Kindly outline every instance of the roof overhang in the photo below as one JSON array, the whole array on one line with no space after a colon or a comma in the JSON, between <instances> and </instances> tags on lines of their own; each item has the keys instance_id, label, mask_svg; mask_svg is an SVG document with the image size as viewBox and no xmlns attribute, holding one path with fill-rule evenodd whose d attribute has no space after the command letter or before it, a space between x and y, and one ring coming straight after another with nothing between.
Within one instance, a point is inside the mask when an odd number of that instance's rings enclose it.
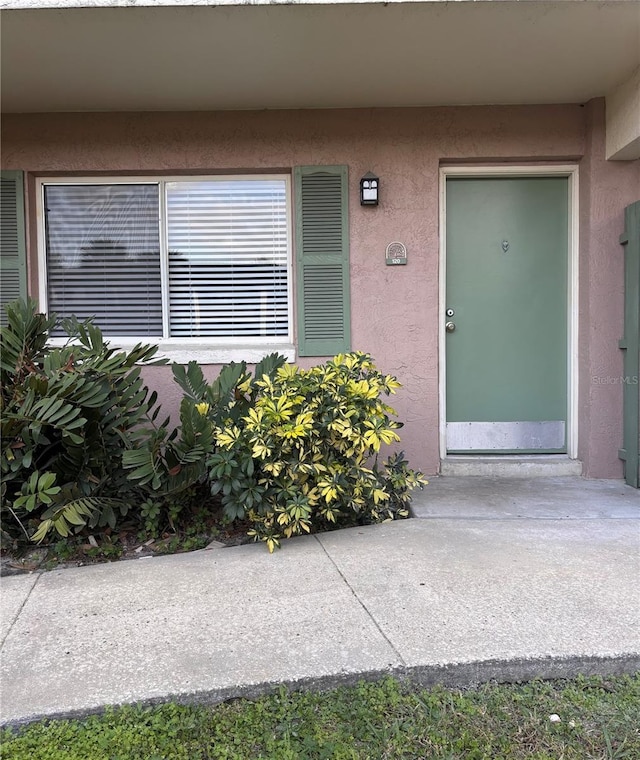
<instances>
[{"instance_id":1,"label":"roof overhang","mask_svg":"<svg viewBox=\"0 0 640 760\"><path fill-rule=\"evenodd\" d=\"M5 3L2 18L2 107L4 112L155 111L361 107L583 102L612 92L631 77L640 63L640 3L636 0L474 1L410 0L403 2L238 2L234 0L95 0L91 1L15 0Z\"/></svg>"}]
</instances>

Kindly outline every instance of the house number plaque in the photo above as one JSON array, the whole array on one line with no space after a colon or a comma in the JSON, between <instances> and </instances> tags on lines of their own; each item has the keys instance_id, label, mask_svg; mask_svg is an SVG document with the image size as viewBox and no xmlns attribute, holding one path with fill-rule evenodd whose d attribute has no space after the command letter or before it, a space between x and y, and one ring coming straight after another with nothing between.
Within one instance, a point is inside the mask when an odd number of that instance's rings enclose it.
<instances>
[{"instance_id":1,"label":"house number plaque","mask_svg":"<svg viewBox=\"0 0 640 760\"><path fill-rule=\"evenodd\" d=\"M386 265L390 266L401 265L407 265L407 250L405 245L400 242L391 242L386 248Z\"/></svg>"}]
</instances>

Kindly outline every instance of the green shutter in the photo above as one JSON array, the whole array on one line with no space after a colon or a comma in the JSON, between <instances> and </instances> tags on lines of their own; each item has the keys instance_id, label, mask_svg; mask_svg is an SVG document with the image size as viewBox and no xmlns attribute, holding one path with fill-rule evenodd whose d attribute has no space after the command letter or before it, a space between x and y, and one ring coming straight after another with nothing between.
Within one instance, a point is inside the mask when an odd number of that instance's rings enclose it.
<instances>
[{"instance_id":1,"label":"green shutter","mask_svg":"<svg viewBox=\"0 0 640 760\"><path fill-rule=\"evenodd\" d=\"M23 182L23 173L19 171L1 171L0 176L0 324L4 326L6 322L5 304L22 297L26 299L26 257Z\"/></svg>"},{"instance_id":2,"label":"green shutter","mask_svg":"<svg viewBox=\"0 0 640 760\"><path fill-rule=\"evenodd\" d=\"M296 168L294 174L295 189L296 257L298 352L299 356L329 356L350 350L350 305L348 215L348 175L346 166L311 166Z\"/></svg>"},{"instance_id":3,"label":"green shutter","mask_svg":"<svg viewBox=\"0 0 640 760\"><path fill-rule=\"evenodd\" d=\"M625 309L624 336L619 345L624 352L623 387L623 447L618 454L625 462L625 477L627 484L640 488L640 200L625 208L625 231L620 238L620 243L624 246L625 264Z\"/></svg>"}]
</instances>

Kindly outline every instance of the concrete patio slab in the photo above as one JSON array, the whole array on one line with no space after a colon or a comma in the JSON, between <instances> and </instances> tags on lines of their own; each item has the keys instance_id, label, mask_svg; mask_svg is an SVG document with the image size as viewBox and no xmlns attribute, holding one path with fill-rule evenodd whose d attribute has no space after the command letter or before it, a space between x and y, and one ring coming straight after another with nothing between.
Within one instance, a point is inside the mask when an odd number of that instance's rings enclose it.
<instances>
[{"instance_id":1,"label":"concrete patio slab","mask_svg":"<svg viewBox=\"0 0 640 760\"><path fill-rule=\"evenodd\" d=\"M270 556L262 544L44 573L5 642L2 660L2 721L8 722L42 716L86 711L104 705L218 690L232 695L239 685L246 689L249 685L393 668L400 662L314 537L287 542L282 550ZM20 578L3 578L3 588L11 588Z\"/></svg>"},{"instance_id":2,"label":"concrete patio slab","mask_svg":"<svg viewBox=\"0 0 640 760\"><path fill-rule=\"evenodd\" d=\"M364 535L347 531L321 535L320 540L367 610L409 667L479 661L555 657L612 657L640 650L640 559L637 521L612 520L600 525L590 521L476 521L415 520L375 526Z\"/></svg>"},{"instance_id":3,"label":"concrete patio slab","mask_svg":"<svg viewBox=\"0 0 640 760\"><path fill-rule=\"evenodd\" d=\"M282 682L296 688L325 688L387 673L431 683L466 685L493 678L502 680L640 671L640 524L637 494L618 483L509 481L509 491L490 483L466 483L457 490L443 479L425 488L428 519L414 519L293 539L271 556L262 545L249 545L0 579L6 636L2 650L2 723L19 724L41 717L83 715L109 704L168 700L217 702L235 696L258 696Z\"/></svg>"},{"instance_id":4,"label":"concrete patio slab","mask_svg":"<svg viewBox=\"0 0 640 760\"><path fill-rule=\"evenodd\" d=\"M15 622L19 613L26 602L34 586L40 577L40 573L32 573L23 575L14 576L10 583L2 583L1 588L0 600L1 604L0 625L0 644L4 642L12 626Z\"/></svg>"},{"instance_id":5,"label":"concrete patio slab","mask_svg":"<svg viewBox=\"0 0 640 760\"><path fill-rule=\"evenodd\" d=\"M413 515L420 518L468 518L491 519L525 518L532 519L617 519L640 518L640 490L632 488L620 480L588 480L576 477L533 478L527 479L470 476L450 477L430 477L428 486L414 494L411 506Z\"/></svg>"}]
</instances>

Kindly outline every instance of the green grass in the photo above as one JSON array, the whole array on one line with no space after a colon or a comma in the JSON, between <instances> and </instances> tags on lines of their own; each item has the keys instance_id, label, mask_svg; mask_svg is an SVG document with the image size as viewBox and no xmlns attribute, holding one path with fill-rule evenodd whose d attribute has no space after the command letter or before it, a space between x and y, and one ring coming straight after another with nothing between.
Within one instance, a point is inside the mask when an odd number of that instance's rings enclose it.
<instances>
[{"instance_id":1,"label":"green grass","mask_svg":"<svg viewBox=\"0 0 640 760\"><path fill-rule=\"evenodd\" d=\"M580 678L570 681L538 682L522 685L487 685L474 690L421 689L389 680L318 694L280 692L255 701L237 700L214 707L167 705L152 708L124 707L80 721L50 721L31 725L18 732L2 732L3 760L175 760L272 758L276 760L384 760L388 758L459 758L463 760L522 758L562 760L600 758L640 758L640 676L616 678ZM549 715L558 714L561 722L550 722Z\"/></svg>"}]
</instances>

